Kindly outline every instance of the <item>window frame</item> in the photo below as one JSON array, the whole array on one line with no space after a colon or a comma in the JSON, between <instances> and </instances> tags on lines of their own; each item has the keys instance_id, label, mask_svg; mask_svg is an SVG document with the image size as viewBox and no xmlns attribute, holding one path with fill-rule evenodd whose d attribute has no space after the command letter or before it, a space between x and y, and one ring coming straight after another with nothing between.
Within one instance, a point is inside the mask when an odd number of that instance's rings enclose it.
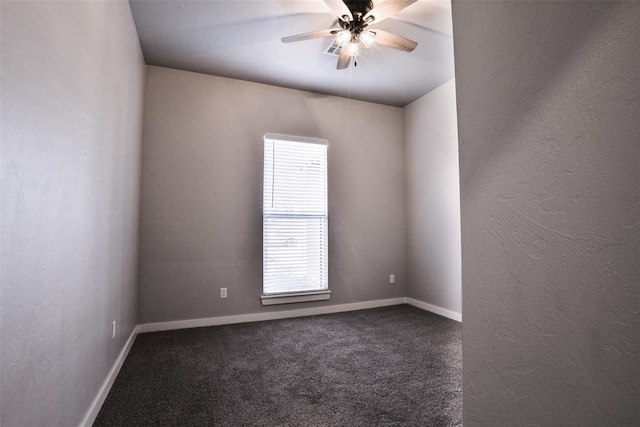
<instances>
[{"instance_id":1,"label":"window frame","mask_svg":"<svg viewBox=\"0 0 640 427\"><path fill-rule=\"evenodd\" d=\"M263 167L262 198L263 238L263 272L261 301L262 305L271 305L326 300L330 299L331 293L328 282L328 216L329 211L328 206L328 141L323 139L266 133L263 139ZM318 289L295 291L286 291L271 293L265 293L265 272L267 268L265 253L266 225L267 219L276 217L289 217L298 219L306 217L311 219L324 218L326 225L323 260L325 264L324 269L326 288ZM314 214L304 215L296 214L266 213L265 208L265 195L266 183L264 182L266 175L266 151L267 141L274 141L291 142L305 144L315 144L324 145L327 151L324 164L325 171L324 184L326 185L325 194L325 207L324 215Z\"/></svg>"}]
</instances>

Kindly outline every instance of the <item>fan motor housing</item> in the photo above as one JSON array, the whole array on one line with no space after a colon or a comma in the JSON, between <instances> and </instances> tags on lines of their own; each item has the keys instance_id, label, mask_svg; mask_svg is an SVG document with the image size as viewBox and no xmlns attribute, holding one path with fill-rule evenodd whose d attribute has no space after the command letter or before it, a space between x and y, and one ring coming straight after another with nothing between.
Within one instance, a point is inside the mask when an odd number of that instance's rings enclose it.
<instances>
[{"instance_id":1,"label":"fan motor housing","mask_svg":"<svg viewBox=\"0 0 640 427\"><path fill-rule=\"evenodd\" d=\"M362 16L366 15L373 7L373 0L343 0L346 6L347 6L354 16L358 13Z\"/></svg>"}]
</instances>

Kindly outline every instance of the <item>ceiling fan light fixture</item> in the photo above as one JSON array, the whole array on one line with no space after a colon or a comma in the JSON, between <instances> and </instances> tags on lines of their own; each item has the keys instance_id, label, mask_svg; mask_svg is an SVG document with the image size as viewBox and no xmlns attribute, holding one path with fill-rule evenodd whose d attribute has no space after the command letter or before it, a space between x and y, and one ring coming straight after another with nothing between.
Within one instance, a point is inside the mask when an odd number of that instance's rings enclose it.
<instances>
[{"instance_id":1,"label":"ceiling fan light fixture","mask_svg":"<svg viewBox=\"0 0 640 427\"><path fill-rule=\"evenodd\" d=\"M409 6L419 0L323 0L338 18L337 22L339 26L323 30L308 32L281 38L283 43L288 43L326 37L333 37L333 42L326 53L334 53L340 48L337 69L342 70L347 68L351 62L356 66L356 58L359 54L361 43L364 48L369 48L376 44L407 52L411 52L417 47L418 43L395 33L376 28L370 31L367 27L373 23L378 23Z\"/></svg>"},{"instance_id":2,"label":"ceiling fan light fixture","mask_svg":"<svg viewBox=\"0 0 640 427\"><path fill-rule=\"evenodd\" d=\"M367 48L368 48L372 47L375 42L375 38L376 34L373 31L367 30L361 33L359 37L360 42Z\"/></svg>"},{"instance_id":3,"label":"ceiling fan light fixture","mask_svg":"<svg viewBox=\"0 0 640 427\"><path fill-rule=\"evenodd\" d=\"M336 34L335 39L336 43L341 47L343 47L348 44L351 40L352 36L351 32L348 30L344 30L340 31Z\"/></svg>"},{"instance_id":4,"label":"ceiling fan light fixture","mask_svg":"<svg viewBox=\"0 0 640 427\"><path fill-rule=\"evenodd\" d=\"M352 57L358 56L359 52L359 44L356 42L352 42L347 44L344 49L347 49L347 54Z\"/></svg>"}]
</instances>

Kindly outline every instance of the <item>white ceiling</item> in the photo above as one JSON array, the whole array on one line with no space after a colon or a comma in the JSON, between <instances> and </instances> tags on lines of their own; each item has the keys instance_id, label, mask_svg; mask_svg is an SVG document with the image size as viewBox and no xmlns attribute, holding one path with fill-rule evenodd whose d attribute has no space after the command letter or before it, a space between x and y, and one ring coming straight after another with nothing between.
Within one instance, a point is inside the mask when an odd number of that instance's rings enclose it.
<instances>
[{"instance_id":1,"label":"white ceiling","mask_svg":"<svg viewBox=\"0 0 640 427\"><path fill-rule=\"evenodd\" d=\"M418 42L418 46L411 54L375 44L371 49L363 49L355 67L351 64L347 70L336 70L337 57L323 53L331 42L331 37L286 44L280 41L281 37L337 26L336 18L322 0L130 0L133 13L146 64L251 81L397 106L404 106L454 77L452 30L450 0L420 0L379 24L370 26L394 32ZM375 5L383 0L374 0Z\"/></svg>"}]
</instances>

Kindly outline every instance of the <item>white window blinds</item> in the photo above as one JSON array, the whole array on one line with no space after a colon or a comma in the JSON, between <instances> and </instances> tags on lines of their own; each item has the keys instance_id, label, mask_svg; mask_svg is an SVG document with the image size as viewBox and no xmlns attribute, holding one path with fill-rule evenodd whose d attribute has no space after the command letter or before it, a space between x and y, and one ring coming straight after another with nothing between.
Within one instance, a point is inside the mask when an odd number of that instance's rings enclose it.
<instances>
[{"instance_id":1,"label":"white window blinds","mask_svg":"<svg viewBox=\"0 0 640 427\"><path fill-rule=\"evenodd\" d=\"M264 295L328 290L327 202L327 143L323 140L265 135L264 144L263 228L263 291Z\"/></svg>"}]
</instances>

